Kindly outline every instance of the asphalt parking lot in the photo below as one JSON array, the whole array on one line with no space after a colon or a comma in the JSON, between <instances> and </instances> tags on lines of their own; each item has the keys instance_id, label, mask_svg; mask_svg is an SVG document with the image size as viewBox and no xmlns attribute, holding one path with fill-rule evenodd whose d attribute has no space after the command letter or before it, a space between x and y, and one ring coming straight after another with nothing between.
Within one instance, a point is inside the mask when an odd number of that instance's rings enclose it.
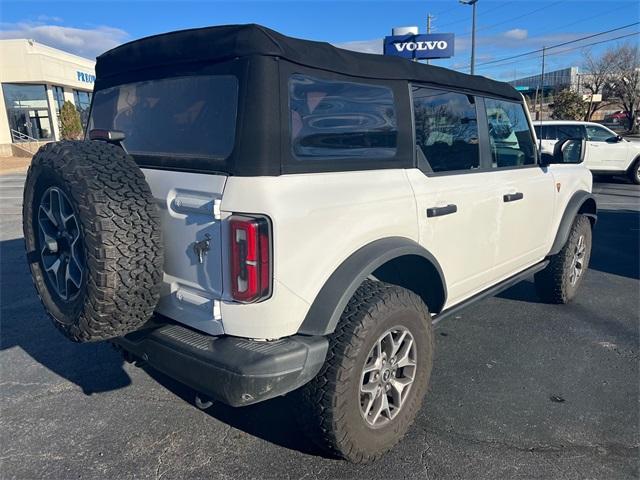
<instances>
[{"instance_id":1,"label":"asphalt parking lot","mask_svg":"<svg viewBox=\"0 0 640 480\"><path fill-rule=\"evenodd\" d=\"M639 428L640 188L619 180L595 185L601 211L595 233L591 268L577 300L569 306L552 306L538 303L531 282L525 282L438 325L436 363L430 391L418 419L402 443L375 465L358 466L321 456L301 435L291 417L287 397L236 410L218 404L203 412L193 405L193 392L161 375L125 363L108 344L73 344L59 335L45 315L34 292L24 259L20 210L23 175L0 175L0 308L0 477L5 478L369 478L459 478L463 479L530 478L584 478L611 479L638 478Z\"/></svg>"}]
</instances>

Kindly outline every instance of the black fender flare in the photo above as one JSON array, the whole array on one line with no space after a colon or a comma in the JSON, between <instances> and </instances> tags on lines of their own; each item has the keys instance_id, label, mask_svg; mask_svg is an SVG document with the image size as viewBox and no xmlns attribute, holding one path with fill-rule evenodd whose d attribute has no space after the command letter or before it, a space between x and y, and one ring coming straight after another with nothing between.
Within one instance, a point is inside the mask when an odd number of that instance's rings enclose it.
<instances>
[{"instance_id":1,"label":"black fender flare","mask_svg":"<svg viewBox=\"0 0 640 480\"><path fill-rule=\"evenodd\" d=\"M594 225L597 219L597 212L596 201L594 195L584 190L579 190L573 194L566 207L550 251L548 255L556 255L564 246L568 238L572 224L577 214L580 213L590 218ZM593 203L593 207L590 207L581 212L581 210L588 202Z\"/></svg>"},{"instance_id":2,"label":"black fender flare","mask_svg":"<svg viewBox=\"0 0 640 480\"><path fill-rule=\"evenodd\" d=\"M311 306L297 333L307 335L326 335L333 332L349 300L363 281L379 267L392 259L406 255L418 255L431 262L438 274L444 290L444 301L446 301L446 285L443 272L440 265L431 253L413 240L402 237L386 237L372 242L362 247L349 256L332 274L322 287Z\"/></svg>"}]
</instances>

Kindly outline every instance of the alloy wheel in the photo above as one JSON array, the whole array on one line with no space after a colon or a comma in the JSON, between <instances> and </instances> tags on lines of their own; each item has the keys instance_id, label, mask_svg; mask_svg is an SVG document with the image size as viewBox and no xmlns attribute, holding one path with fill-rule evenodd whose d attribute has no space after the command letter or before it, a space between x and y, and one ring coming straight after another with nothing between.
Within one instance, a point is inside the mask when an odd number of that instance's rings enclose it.
<instances>
[{"instance_id":1,"label":"alloy wheel","mask_svg":"<svg viewBox=\"0 0 640 480\"><path fill-rule=\"evenodd\" d=\"M582 275L584 270L584 262L586 251L586 241L584 235L581 234L575 247L570 270L570 275L569 279L572 286L576 284L578 280Z\"/></svg>"},{"instance_id":2,"label":"alloy wheel","mask_svg":"<svg viewBox=\"0 0 640 480\"><path fill-rule=\"evenodd\" d=\"M60 299L67 301L73 300L79 293L82 283L84 266L83 261L83 248L80 233L80 224L69 198L59 187L50 187L44 193L41 199L37 215L40 252L41 261L51 286Z\"/></svg>"},{"instance_id":3,"label":"alloy wheel","mask_svg":"<svg viewBox=\"0 0 640 480\"><path fill-rule=\"evenodd\" d=\"M376 427L383 426L395 418L404 405L415 378L417 363L417 353L415 341L409 330L401 326L396 326L386 331L376 342L369 353L361 374L360 391L360 413L369 426Z\"/></svg>"}]
</instances>

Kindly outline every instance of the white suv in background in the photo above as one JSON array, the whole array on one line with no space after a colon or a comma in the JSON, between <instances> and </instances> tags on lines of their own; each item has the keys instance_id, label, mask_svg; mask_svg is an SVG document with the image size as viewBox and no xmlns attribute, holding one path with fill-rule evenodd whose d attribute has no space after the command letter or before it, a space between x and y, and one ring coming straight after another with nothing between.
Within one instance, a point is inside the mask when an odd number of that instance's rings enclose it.
<instances>
[{"instance_id":1,"label":"white suv in background","mask_svg":"<svg viewBox=\"0 0 640 480\"><path fill-rule=\"evenodd\" d=\"M640 184L640 144L635 144L626 140L611 130L597 123L576 121L536 121L534 126L537 137L541 141L542 153L552 153L555 143L566 138L584 138L586 142L585 165L594 173L612 175L627 174L631 181L636 184Z\"/></svg>"}]
</instances>

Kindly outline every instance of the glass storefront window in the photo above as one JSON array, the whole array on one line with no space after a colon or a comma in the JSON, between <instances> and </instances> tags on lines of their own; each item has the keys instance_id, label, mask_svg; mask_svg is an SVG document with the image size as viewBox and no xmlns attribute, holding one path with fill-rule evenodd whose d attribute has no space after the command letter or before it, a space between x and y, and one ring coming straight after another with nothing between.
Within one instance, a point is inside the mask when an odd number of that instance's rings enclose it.
<instances>
[{"instance_id":1,"label":"glass storefront window","mask_svg":"<svg viewBox=\"0 0 640 480\"><path fill-rule=\"evenodd\" d=\"M56 110L59 115L59 113L63 105L65 100L64 97L64 91L63 87L58 86L54 86L52 87L53 91L53 96L56 103Z\"/></svg>"},{"instance_id":2,"label":"glass storefront window","mask_svg":"<svg viewBox=\"0 0 640 480\"><path fill-rule=\"evenodd\" d=\"M83 127L84 128L86 127L88 119L92 93L86 91L74 90L74 98L76 107L80 115Z\"/></svg>"},{"instance_id":3,"label":"glass storefront window","mask_svg":"<svg viewBox=\"0 0 640 480\"><path fill-rule=\"evenodd\" d=\"M14 142L24 141L26 136L40 140L51 139L53 134L45 85L21 84L10 84L6 83L2 86L12 138Z\"/></svg>"}]
</instances>

